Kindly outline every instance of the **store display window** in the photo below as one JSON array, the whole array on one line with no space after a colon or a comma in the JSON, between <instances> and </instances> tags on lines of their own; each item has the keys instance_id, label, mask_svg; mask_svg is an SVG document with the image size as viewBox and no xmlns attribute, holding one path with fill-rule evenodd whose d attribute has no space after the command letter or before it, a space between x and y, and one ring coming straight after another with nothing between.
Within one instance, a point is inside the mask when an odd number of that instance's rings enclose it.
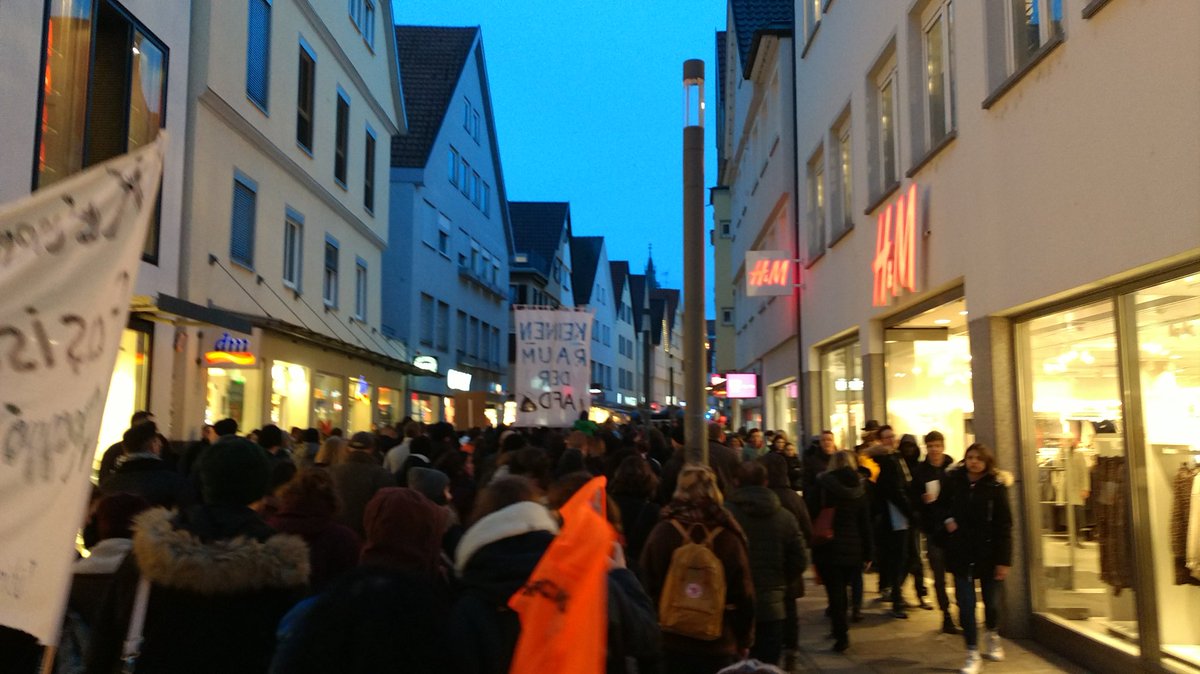
<instances>
[{"instance_id":1,"label":"store display window","mask_svg":"<svg viewBox=\"0 0 1200 674\"><path fill-rule=\"evenodd\" d=\"M456 420L455 398L451 397L443 397L442 400L444 421L454 426Z\"/></svg>"},{"instance_id":2,"label":"store display window","mask_svg":"<svg viewBox=\"0 0 1200 674\"><path fill-rule=\"evenodd\" d=\"M776 386L772 386L770 390L770 396L773 406L772 425L774 430L782 430L797 446L800 452L808 443L799 441L798 436L799 431L798 386L796 379Z\"/></svg>"},{"instance_id":3,"label":"store display window","mask_svg":"<svg viewBox=\"0 0 1200 674\"><path fill-rule=\"evenodd\" d=\"M344 430L344 414L345 406L343 394L344 378L337 376L317 373L313 376L312 399L312 423L316 426L323 436L329 435L334 428L340 428Z\"/></svg>"},{"instance_id":4,"label":"store display window","mask_svg":"<svg viewBox=\"0 0 1200 674\"><path fill-rule=\"evenodd\" d=\"M1029 397L1026 447L1035 453L1036 477L1028 481L1037 501L1037 519L1029 524L1036 533L1036 556L1042 568L1036 570L1034 609L1056 617L1068 625L1105 642L1131 652L1137 651L1138 631L1134 565L1131 541L1134 534L1129 521L1131 491L1126 455L1115 305L1109 300L1036 318L1018 326L1028 356L1024 374Z\"/></svg>"},{"instance_id":5,"label":"store display window","mask_svg":"<svg viewBox=\"0 0 1200 674\"><path fill-rule=\"evenodd\" d=\"M352 433L360 431L372 431L373 414L372 405L373 388L365 377L350 377L347 381L347 407L348 411L347 418L347 432Z\"/></svg>"},{"instance_id":6,"label":"store display window","mask_svg":"<svg viewBox=\"0 0 1200 674\"><path fill-rule=\"evenodd\" d=\"M393 425L399 421L402 415L401 405L402 399L402 392L398 389L380 386L378 390L378 396L376 404L376 422L379 427L386 425Z\"/></svg>"},{"instance_id":7,"label":"store display window","mask_svg":"<svg viewBox=\"0 0 1200 674\"><path fill-rule=\"evenodd\" d=\"M967 321L968 314L965 301L959 298L885 328L885 378L887 421L900 434L912 434L919 438L934 429L944 434L946 453L958 461L964 457L966 448L974 441L971 355Z\"/></svg>"},{"instance_id":8,"label":"store display window","mask_svg":"<svg viewBox=\"0 0 1200 674\"><path fill-rule=\"evenodd\" d=\"M439 421L441 397L431 395L416 393L412 393L410 397L411 407L411 414L414 420L427 424L431 424Z\"/></svg>"},{"instance_id":9,"label":"store display window","mask_svg":"<svg viewBox=\"0 0 1200 674\"><path fill-rule=\"evenodd\" d=\"M295 426L303 428L309 428L309 417L310 382L309 369L297 364L280 361L274 361L271 368L272 386L270 402L270 422L286 430Z\"/></svg>"},{"instance_id":10,"label":"store display window","mask_svg":"<svg viewBox=\"0 0 1200 674\"><path fill-rule=\"evenodd\" d=\"M134 412L147 408L149 381L149 352L152 340L149 325L143 329L127 329L123 330L103 413L94 469L98 469L103 452L111 445L120 442Z\"/></svg>"},{"instance_id":11,"label":"store display window","mask_svg":"<svg viewBox=\"0 0 1200 674\"><path fill-rule=\"evenodd\" d=\"M1134 299L1137 325L1137 351L1147 479L1154 580L1161 647L1165 655L1200 667L1200 273L1137 292Z\"/></svg>"},{"instance_id":12,"label":"store display window","mask_svg":"<svg viewBox=\"0 0 1200 674\"><path fill-rule=\"evenodd\" d=\"M262 375L258 369L231 369L214 367L207 370L205 423L212 424L222 419L231 418L236 420L240 429L248 430L262 426L261 413Z\"/></svg>"},{"instance_id":13,"label":"store display window","mask_svg":"<svg viewBox=\"0 0 1200 674\"><path fill-rule=\"evenodd\" d=\"M861 371L861 356L859 342L852 342L824 350L821 355L822 389L822 417L825 429L832 430L839 448L853 448L858 442L858 429L865 423L863 394L864 386Z\"/></svg>"}]
</instances>

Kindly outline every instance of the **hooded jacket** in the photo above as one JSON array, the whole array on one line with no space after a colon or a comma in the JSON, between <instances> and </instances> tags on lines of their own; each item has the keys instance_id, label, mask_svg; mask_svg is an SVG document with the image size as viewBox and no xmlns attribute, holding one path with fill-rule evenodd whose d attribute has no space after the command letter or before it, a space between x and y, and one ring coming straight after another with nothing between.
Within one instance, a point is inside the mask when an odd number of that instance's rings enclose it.
<instances>
[{"instance_id":1,"label":"hooded jacket","mask_svg":"<svg viewBox=\"0 0 1200 674\"><path fill-rule=\"evenodd\" d=\"M986 474L972 483L968 471L961 464L948 471L943 479L936 510L940 536L944 536L948 568L955 574L966 573L971 565L975 565L977 577L988 573L997 565L1012 566L1012 517L1007 492L1007 483L1012 479L1008 473ZM946 530L945 521L952 517L958 527L952 534Z\"/></svg>"},{"instance_id":2,"label":"hooded jacket","mask_svg":"<svg viewBox=\"0 0 1200 674\"><path fill-rule=\"evenodd\" d=\"M764 456L761 460L767 471L767 485L778 498L781 506L795 517L806 546L810 546L812 535L812 527L811 514L805 501L790 485L788 471L788 465L781 455L773 453ZM815 490L815 484L809 487L809 491Z\"/></svg>"},{"instance_id":3,"label":"hooded jacket","mask_svg":"<svg viewBox=\"0 0 1200 674\"><path fill-rule=\"evenodd\" d=\"M439 506L415 489L390 487L379 491L367 505L364 516L366 537L362 553L362 564L425 577L443 579L445 570L442 561L442 538L448 526L449 511Z\"/></svg>"},{"instance_id":4,"label":"hooded jacket","mask_svg":"<svg viewBox=\"0 0 1200 674\"><path fill-rule=\"evenodd\" d=\"M819 508L830 507L835 508L833 523L833 540L813 548L813 553L816 564L859 567L873 554L871 518L862 477L853 469L847 467L823 473L817 478L817 492L815 499Z\"/></svg>"},{"instance_id":5,"label":"hooded jacket","mask_svg":"<svg viewBox=\"0 0 1200 674\"><path fill-rule=\"evenodd\" d=\"M734 491L728 501L728 509L741 526L748 540L748 554L755 592L755 619L762 622L783 620L786 616L785 603L789 594L788 589L798 581L808 562L806 549L795 517L781 507L778 497L766 486L743 486Z\"/></svg>"},{"instance_id":6,"label":"hooded jacket","mask_svg":"<svg viewBox=\"0 0 1200 674\"><path fill-rule=\"evenodd\" d=\"M110 495L124 492L139 495L146 499L151 505L169 508L190 506L193 500L189 481L157 455L145 453L122 456L115 468L100 484L100 490L103 495Z\"/></svg>"},{"instance_id":7,"label":"hooded jacket","mask_svg":"<svg viewBox=\"0 0 1200 674\"><path fill-rule=\"evenodd\" d=\"M333 513L316 504L295 503L285 505L268 520L269 524L280 532L300 536L308 546L311 566L310 587L313 593L320 593L334 580L358 564L361 541L355 532L336 521Z\"/></svg>"},{"instance_id":8,"label":"hooded jacket","mask_svg":"<svg viewBox=\"0 0 1200 674\"><path fill-rule=\"evenodd\" d=\"M361 451L351 451L344 462L331 467L329 471L343 508L338 515L338 521L351 529L360 536L364 535L363 517L366 505L378 490L397 485L393 476L377 463L371 454Z\"/></svg>"},{"instance_id":9,"label":"hooded jacket","mask_svg":"<svg viewBox=\"0 0 1200 674\"><path fill-rule=\"evenodd\" d=\"M152 582L137 673L258 673L267 671L275 645L275 629L284 613L303 595L310 571L307 546L296 536L277 534L246 507L198 506L179 515L158 507L136 516L132 555L121 566L96 622L87 671L111 673L118 664L140 576Z\"/></svg>"},{"instance_id":10,"label":"hooded jacket","mask_svg":"<svg viewBox=\"0 0 1200 674\"><path fill-rule=\"evenodd\" d=\"M523 586L558 531L558 523L543 505L527 501L514 504L485 516L466 531L457 549L455 567L460 579L462 593L450 616L450 642L455 645L452 671L467 674L507 674L520 631L518 615L508 607L508 599Z\"/></svg>"}]
</instances>

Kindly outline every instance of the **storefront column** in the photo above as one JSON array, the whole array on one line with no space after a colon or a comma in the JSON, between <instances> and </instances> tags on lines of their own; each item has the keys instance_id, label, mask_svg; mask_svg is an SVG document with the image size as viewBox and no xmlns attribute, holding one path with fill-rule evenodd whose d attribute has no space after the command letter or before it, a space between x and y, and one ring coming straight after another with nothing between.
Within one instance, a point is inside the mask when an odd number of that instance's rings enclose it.
<instances>
[{"instance_id":1,"label":"storefront column","mask_svg":"<svg viewBox=\"0 0 1200 674\"><path fill-rule=\"evenodd\" d=\"M974 430L976 440L994 449L999 467L1012 473L1016 481L1009 491L1010 506L1013 514L1013 561L1005 587L1005 610L1002 615L1002 628L1006 636L1024 638L1031 635L1032 602L1028 584L1029 561L1027 555L1025 530L1026 512L1023 506L1027 501L1023 494L1026 483L1020 447L1020 419L1011 324L1006 318L983 317L968 321L968 331L972 355L972 395L974 402Z\"/></svg>"},{"instance_id":2,"label":"storefront column","mask_svg":"<svg viewBox=\"0 0 1200 674\"><path fill-rule=\"evenodd\" d=\"M862 366L864 385L864 408L866 420L884 420L886 416L886 375L884 353L867 353L862 356Z\"/></svg>"}]
</instances>

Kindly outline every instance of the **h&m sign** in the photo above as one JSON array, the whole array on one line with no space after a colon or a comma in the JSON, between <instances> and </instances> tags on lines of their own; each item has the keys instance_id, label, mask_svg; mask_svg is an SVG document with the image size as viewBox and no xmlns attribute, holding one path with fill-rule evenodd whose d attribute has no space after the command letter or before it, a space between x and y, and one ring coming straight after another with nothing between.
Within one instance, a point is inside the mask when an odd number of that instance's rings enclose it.
<instances>
[{"instance_id":1,"label":"h&m sign","mask_svg":"<svg viewBox=\"0 0 1200 674\"><path fill-rule=\"evenodd\" d=\"M885 207L878 217L875 253L872 263L873 277L873 306L881 307L889 304L892 298L900 296L902 290L916 293L916 245L918 218L918 185L912 184L895 202Z\"/></svg>"}]
</instances>

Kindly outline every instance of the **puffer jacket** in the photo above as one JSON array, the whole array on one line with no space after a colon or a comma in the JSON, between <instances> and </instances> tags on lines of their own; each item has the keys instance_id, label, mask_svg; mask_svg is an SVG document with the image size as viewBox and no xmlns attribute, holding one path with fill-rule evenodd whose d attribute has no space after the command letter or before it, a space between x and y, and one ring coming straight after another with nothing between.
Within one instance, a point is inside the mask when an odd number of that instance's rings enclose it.
<instances>
[{"instance_id":1,"label":"puffer jacket","mask_svg":"<svg viewBox=\"0 0 1200 674\"><path fill-rule=\"evenodd\" d=\"M789 594L788 590L797 583L808 563L807 553L799 527L793 515L781 507L778 497L766 486L742 486L732 493L727 502L728 509L741 526L748 539L748 552L755 593L755 619L762 622L783 620L786 616L785 603Z\"/></svg>"},{"instance_id":2,"label":"puffer jacket","mask_svg":"<svg viewBox=\"0 0 1200 674\"><path fill-rule=\"evenodd\" d=\"M1012 566L1012 516L1007 491L1008 474L986 474L973 483L965 467L960 464L947 472L942 481L941 492L936 503L938 533L946 550L948 568L955 573L965 573L971 565L975 566L977 576L989 573L997 565ZM952 517L957 525L956 531L951 533L946 530L945 521Z\"/></svg>"},{"instance_id":3,"label":"puffer jacket","mask_svg":"<svg viewBox=\"0 0 1200 674\"><path fill-rule=\"evenodd\" d=\"M814 498L818 508L815 512L820 513L820 508L835 507L833 522L833 540L813 547L814 561L819 565L828 565L861 567L873 555L873 543L871 519L863 478L855 471L847 467L823 473L817 478L817 493Z\"/></svg>"}]
</instances>

